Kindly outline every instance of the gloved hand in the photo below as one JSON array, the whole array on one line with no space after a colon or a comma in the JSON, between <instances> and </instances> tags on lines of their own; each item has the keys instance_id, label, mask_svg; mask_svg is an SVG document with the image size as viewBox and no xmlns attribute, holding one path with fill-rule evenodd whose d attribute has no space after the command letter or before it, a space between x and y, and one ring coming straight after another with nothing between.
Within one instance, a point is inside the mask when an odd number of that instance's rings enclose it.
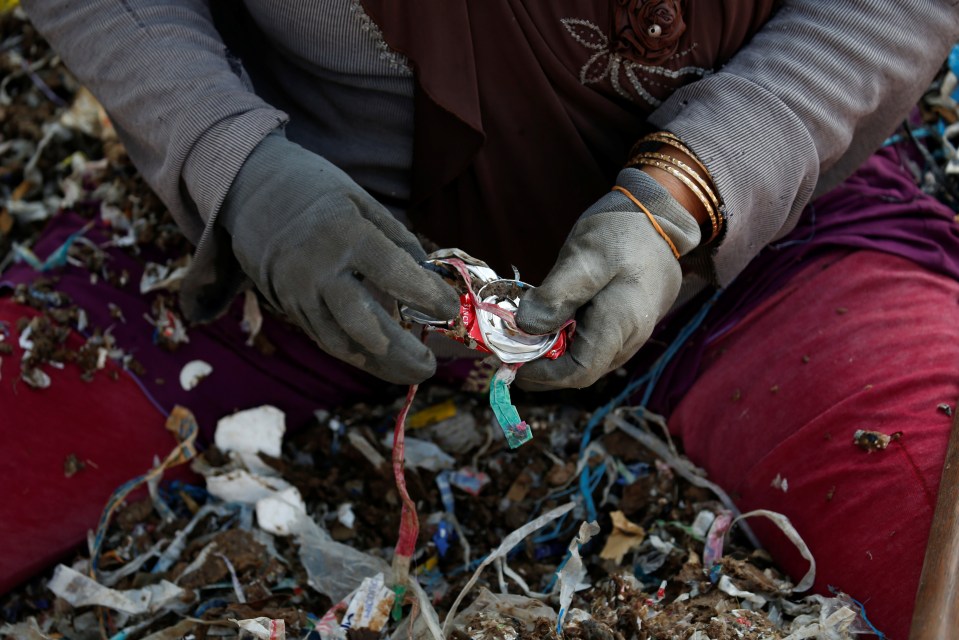
<instances>
[{"instance_id":1,"label":"gloved hand","mask_svg":"<svg viewBox=\"0 0 959 640\"><path fill-rule=\"evenodd\" d=\"M275 131L263 140L244 163L226 197L217 220L231 235L233 251L240 265L262 293L310 335L328 353L387 381L405 384L418 383L434 374L436 363L432 352L414 335L403 329L375 299L364 279L392 298L437 318L453 318L458 312L458 295L441 278L417 265L426 254L413 234L341 170L319 156L287 140L283 134Z\"/></svg>"},{"instance_id":2,"label":"gloved hand","mask_svg":"<svg viewBox=\"0 0 959 640\"><path fill-rule=\"evenodd\" d=\"M518 371L517 380L521 387L528 389L545 389L588 386L608 372L622 365L637 352L650 336L656 323L663 317L677 297L682 279L680 266L667 242L661 237L645 214L623 192L611 191L584 213L574 226L549 274L541 286L526 293L519 303L516 322L525 331L538 334L554 331L575 314L577 321L576 332L569 350L556 361L541 359L525 365ZM620 171L617 182L645 205L682 255L699 245L701 233L695 218L658 183L645 172L631 168Z\"/></svg>"}]
</instances>

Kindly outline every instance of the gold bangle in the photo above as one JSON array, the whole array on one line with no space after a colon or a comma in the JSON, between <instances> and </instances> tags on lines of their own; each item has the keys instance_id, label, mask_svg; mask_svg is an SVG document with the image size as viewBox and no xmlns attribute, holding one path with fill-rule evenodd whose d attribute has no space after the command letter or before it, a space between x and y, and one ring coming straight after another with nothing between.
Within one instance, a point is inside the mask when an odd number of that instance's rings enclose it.
<instances>
[{"instance_id":1,"label":"gold bangle","mask_svg":"<svg viewBox=\"0 0 959 640\"><path fill-rule=\"evenodd\" d=\"M704 179L679 160L667 155L653 152L642 152L635 156L628 166L643 165L644 161L654 162L658 160L682 170L687 177L692 179L702 187L702 191L697 192L688 181L683 181L703 203L710 221L710 237L707 243L717 237L722 224L722 218L719 212L720 203L713 190ZM704 190L713 204L711 208L701 197ZM681 180L683 179L680 174L670 170L671 173ZM659 165L652 166L659 166L664 170L668 170Z\"/></svg>"},{"instance_id":2,"label":"gold bangle","mask_svg":"<svg viewBox=\"0 0 959 640\"><path fill-rule=\"evenodd\" d=\"M672 240L665 232L651 213L633 194L623 187L617 185L612 188L613 191L618 191L622 193L634 203L647 217L659 235L665 240L674 256L678 261L680 254Z\"/></svg>"},{"instance_id":3,"label":"gold bangle","mask_svg":"<svg viewBox=\"0 0 959 640\"><path fill-rule=\"evenodd\" d=\"M639 153L635 150L644 143L659 143L676 149L686 154L703 173L708 181L713 185L716 185L711 173L699 159L697 155L676 135L668 131L663 130L648 134L639 140L633 147L633 153ZM714 229L711 240L715 238L722 229L725 223L725 206L720 195L713 189L711 195L717 195L718 205L716 209L717 218Z\"/></svg>"},{"instance_id":4,"label":"gold bangle","mask_svg":"<svg viewBox=\"0 0 959 640\"><path fill-rule=\"evenodd\" d=\"M646 159L638 165L641 166L654 166L669 173L684 183L703 205L710 219L713 229L712 234L707 242L710 242L717 237L719 230L717 219L717 212L714 211L710 203L696 184L683 173L670 165L654 159Z\"/></svg>"},{"instance_id":5,"label":"gold bangle","mask_svg":"<svg viewBox=\"0 0 959 640\"><path fill-rule=\"evenodd\" d=\"M710 181L713 181L712 175L702 162L699 160L698 156L689 149L682 140L673 134L667 131L661 131L649 134L640 139L637 145L645 141L653 141L662 143L675 148L681 151L690 157L699 168L703 171Z\"/></svg>"},{"instance_id":6,"label":"gold bangle","mask_svg":"<svg viewBox=\"0 0 959 640\"><path fill-rule=\"evenodd\" d=\"M643 152L636 155L627 166L637 165L636 158L648 158L657 159L673 165L687 174L698 183L703 190L709 197L713 204L714 208L718 210L720 203L713 189L705 179L697 172L679 159L666 154L655 152Z\"/></svg>"}]
</instances>

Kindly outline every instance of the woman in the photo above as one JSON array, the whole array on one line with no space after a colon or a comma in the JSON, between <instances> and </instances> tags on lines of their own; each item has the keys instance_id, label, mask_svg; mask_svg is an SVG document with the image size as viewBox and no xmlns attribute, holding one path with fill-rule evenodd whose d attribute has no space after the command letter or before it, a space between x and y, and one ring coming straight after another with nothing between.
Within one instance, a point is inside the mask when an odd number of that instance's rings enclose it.
<instances>
[{"instance_id":1,"label":"woman","mask_svg":"<svg viewBox=\"0 0 959 640\"><path fill-rule=\"evenodd\" d=\"M713 284L729 288L690 353L685 369L664 390L675 400L669 423L693 460L739 496L742 507L769 506L789 515L820 561L818 590L832 583L864 600L890 635L905 636L911 605L900 594L914 593L948 434L948 419L934 408L959 396L954 368L959 244L948 212L915 189L896 156L886 152L813 209L806 205L847 178L905 117L959 34L959 10L943 1L687 3L681 0L618 0L607 3L465 3L413 6L371 0L247 1L246 12L201 1L68 3L34 0L22 3L39 29L106 107L133 160L197 248L181 301L191 320L213 319L248 279L332 356L390 382L411 383L430 377L436 366L432 353L395 323L376 299L380 293L439 318L456 315L456 296L436 275L417 266L426 253L406 224L441 246L460 247L506 273L511 263L539 287L523 299L517 321L531 333L550 331L575 315L578 332L566 356L522 367L518 382L530 388L585 387L633 357L671 307ZM864 426L904 432L884 455L868 456L851 445L851 431ZM790 572L804 570L773 532L761 531L764 541ZM326 360L323 372L349 370Z\"/></svg>"}]
</instances>

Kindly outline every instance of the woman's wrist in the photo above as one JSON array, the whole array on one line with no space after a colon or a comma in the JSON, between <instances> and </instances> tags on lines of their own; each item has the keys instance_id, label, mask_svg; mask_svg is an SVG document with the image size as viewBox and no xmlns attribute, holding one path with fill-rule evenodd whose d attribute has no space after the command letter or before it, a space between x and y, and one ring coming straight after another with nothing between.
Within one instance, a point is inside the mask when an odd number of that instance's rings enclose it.
<instances>
[{"instance_id":1,"label":"woman's wrist","mask_svg":"<svg viewBox=\"0 0 959 640\"><path fill-rule=\"evenodd\" d=\"M627 167L634 167L646 173L665 189L694 217L701 228L704 243L708 243L719 237L725 224L725 210L709 172L698 158L678 138L667 132L657 132L642 138L633 148Z\"/></svg>"}]
</instances>

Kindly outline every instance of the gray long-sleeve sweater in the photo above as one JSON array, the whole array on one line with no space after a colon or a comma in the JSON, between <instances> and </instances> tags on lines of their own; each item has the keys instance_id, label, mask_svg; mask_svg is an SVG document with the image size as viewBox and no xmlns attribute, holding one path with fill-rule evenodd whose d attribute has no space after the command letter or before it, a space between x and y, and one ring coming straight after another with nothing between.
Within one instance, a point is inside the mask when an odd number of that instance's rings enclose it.
<instances>
[{"instance_id":1,"label":"gray long-sleeve sweater","mask_svg":"<svg viewBox=\"0 0 959 640\"><path fill-rule=\"evenodd\" d=\"M730 282L765 244L791 230L811 197L843 180L894 129L929 82L959 34L959 11L954 0L784 0L778 14L719 72L679 89L649 117L652 124L680 135L709 168L729 211L728 231L714 258L720 284ZM256 95L246 74L226 50L204 0L23 0L23 7L73 71L104 103L139 169L198 248L193 271L213 269L213 221L237 171L256 144L271 130L285 125L289 116ZM295 120L290 136L338 164L368 190L401 198L406 194L412 135L412 78L400 58L385 46L356 0L246 0L247 7L284 61L272 69L280 84L302 88L290 92L295 103L313 112L313 122ZM373 122L377 136L363 135Z\"/></svg>"}]
</instances>

